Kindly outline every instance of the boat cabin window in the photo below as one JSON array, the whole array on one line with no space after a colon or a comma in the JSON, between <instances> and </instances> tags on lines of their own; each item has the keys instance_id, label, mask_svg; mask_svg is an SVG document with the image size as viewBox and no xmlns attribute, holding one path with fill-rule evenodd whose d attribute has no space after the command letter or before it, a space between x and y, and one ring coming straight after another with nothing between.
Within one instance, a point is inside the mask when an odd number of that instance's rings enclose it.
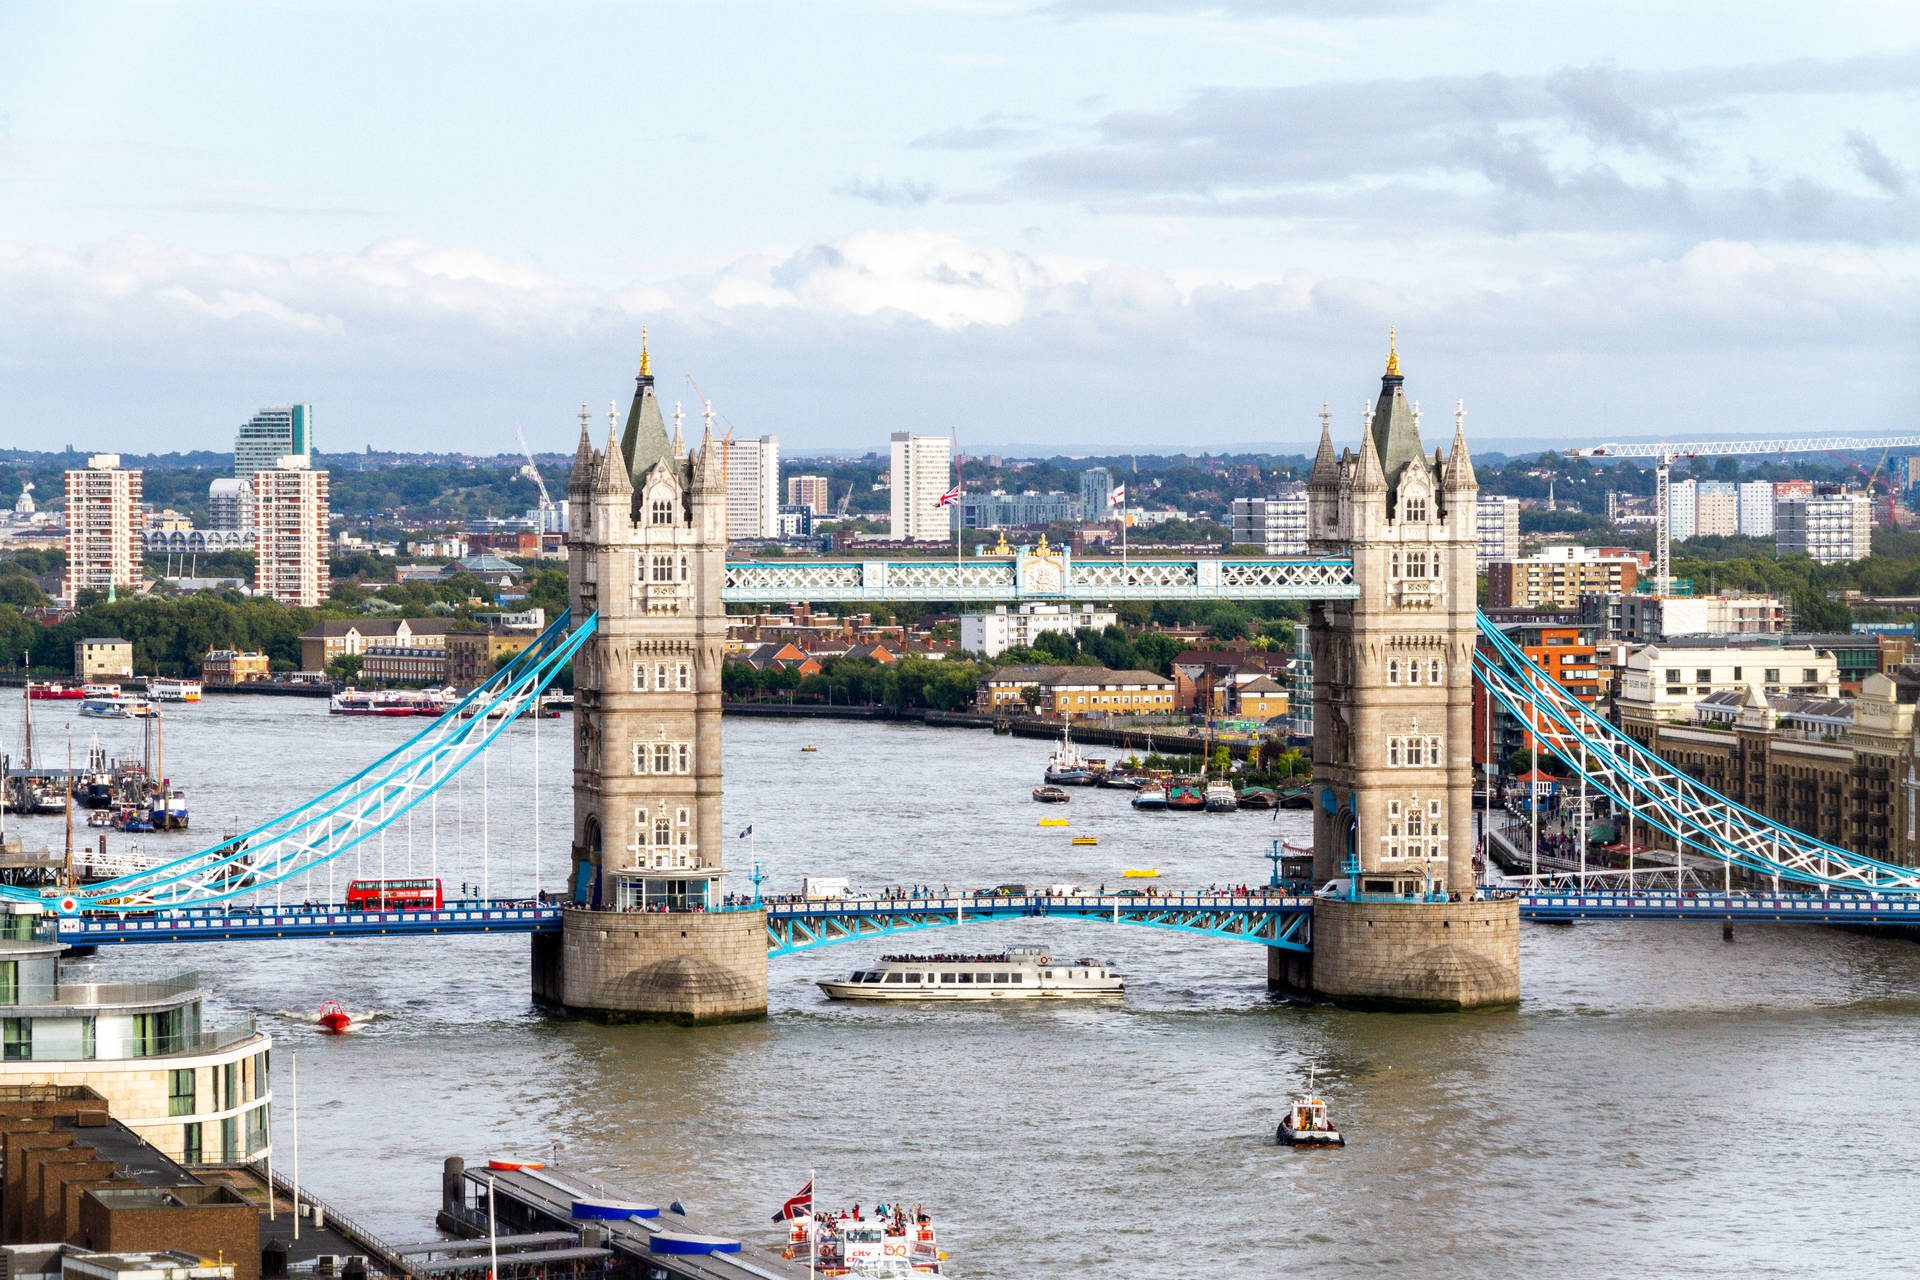
<instances>
[{"instance_id":1,"label":"boat cabin window","mask_svg":"<svg viewBox=\"0 0 1920 1280\"><path fill-rule=\"evenodd\" d=\"M994 973L992 979L995 984L1005 984L1009 982L1009 974L1002 972Z\"/></svg>"},{"instance_id":2,"label":"boat cabin window","mask_svg":"<svg viewBox=\"0 0 1920 1280\"><path fill-rule=\"evenodd\" d=\"M906 982L917 984L921 982L921 974L917 972L910 972L905 975Z\"/></svg>"},{"instance_id":3,"label":"boat cabin window","mask_svg":"<svg viewBox=\"0 0 1920 1280\"><path fill-rule=\"evenodd\" d=\"M875 971L871 971L866 973L861 980L867 983L879 983L882 979L882 973Z\"/></svg>"},{"instance_id":4,"label":"boat cabin window","mask_svg":"<svg viewBox=\"0 0 1920 1280\"><path fill-rule=\"evenodd\" d=\"M860 982L864 980L866 976L864 972L860 971L855 971L849 980L851 982Z\"/></svg>"},{"instance_id":5,"label":"boat cabin window","mask_svg":"<svg viewBox=\"0 0 1920 1280\"><path fill-rule=\"evenodd\" d=\"M1015 984L1019 984L1023 982L1023 973L1016 971L1010 975L1011 982Z\"/></svg>"},{"instance_id":6,"label":"boat cabin window","mask_svg":"<svg viewBox=\"0 0 1920 1280\"><path fill-rule=\"evenodd\" d=\"M885 975L885 981L889 983L899 983L903 982L903 975L898 972L893 972Z\"/></svg>"},{"instance_id":7,"label":"boat cabin window","mask_svg":"<svg viewBox=\"0 0 1920 1280\"><path fill-rule=\"evenodd\" d=\"M963 972L958 974L958 982L965 984L974 982L974 977L973 973Z\"/></svg>"},{"instance_id":8,"label":"boat cabin window","mask_svg":"<svg viewBox=\"0 0 1920 1280\"><path fill-rule=\"evenodd\" d=\"M952 972L944 972L940 974L940 981L943 983L954 983L956 980L956 974Z\"/></svg>"}]
</instances>

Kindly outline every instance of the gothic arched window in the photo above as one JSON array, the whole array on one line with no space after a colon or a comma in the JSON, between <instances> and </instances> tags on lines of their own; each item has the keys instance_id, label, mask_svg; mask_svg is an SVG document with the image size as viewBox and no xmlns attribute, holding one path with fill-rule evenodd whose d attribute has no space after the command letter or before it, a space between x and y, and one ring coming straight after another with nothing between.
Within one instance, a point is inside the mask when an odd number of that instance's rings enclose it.
<instances>
[{"instance_id":1,"label":"gothic arched window","mask_svg":"<svg viewBox=\"0 0 1920 1280\"><path fill-rule=\"evenodd\" d=\"M1404 517L1407 521L1412 522L1424 523L1427 518L1427 503L1425 497L1410 497L1407 501Z\"/></svg>"},{"instance_id":2,"label":"gothic arched window","mask_svg":"<svg viewBox=\"0 0 1920 1280\"><path fill-rule=\"evenodd\" d=\"M651 523L655 525L667 525L673 523L672 510L672 504L670 500L662 497L657 497L651 503Z\"/></svg>"}]
</instances>

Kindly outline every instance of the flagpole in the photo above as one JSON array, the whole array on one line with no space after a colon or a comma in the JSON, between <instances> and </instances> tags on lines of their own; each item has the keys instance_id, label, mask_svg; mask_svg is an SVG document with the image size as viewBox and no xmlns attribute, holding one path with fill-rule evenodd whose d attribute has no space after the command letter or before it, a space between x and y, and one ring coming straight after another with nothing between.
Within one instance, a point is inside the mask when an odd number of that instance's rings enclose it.
<instances>
[{"instance_id":1,"label":"flagpole","mask_svg":"<svg viewBox=\"0 0 1920 1280\"><path fill-rule=\"evenodd\" d=\"M809 1184L810 1192L808 1211L810 1220L808 1233L809 1245L809 1280L813 1280L815 1272L815 1262L817 1255L817 1240L818 1232L821 1227L821 1220L815 1209L817 1198L816 1172L810 1168Z\"/></svg>"},{"instance_id":2,"label":"flagpole","mask_svg":"<svg viewBox=\"0 0 1920 1280\"><path fill-rule=\"evenodd\" d=\"M954 518L956 565L956 589L958 585L958 578L962 565L962 538L964 530L964 503L960 496L956 496ZM960 458L957 447L957 426L951 437L954 466L955 494L959 495L963 485Z\"/></svg>"}]
</instances>

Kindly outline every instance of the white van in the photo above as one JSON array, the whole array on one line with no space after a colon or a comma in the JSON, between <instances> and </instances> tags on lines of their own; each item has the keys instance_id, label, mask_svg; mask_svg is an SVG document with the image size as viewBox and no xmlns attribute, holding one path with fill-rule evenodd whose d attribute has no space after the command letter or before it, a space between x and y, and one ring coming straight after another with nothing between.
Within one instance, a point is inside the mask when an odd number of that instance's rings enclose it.
<instances>
[{"instance_id":1,"label":"white van","mask_svg":"<svg viewBox=\"0 0 1920 1280\"><path fill-rule=\"evenodd\" d=\"M1345 898L1351 895L1352 881L1348 878L1333 878L1315 892L1314 897L1319 898Z\"/></svg>"}]
</instances>

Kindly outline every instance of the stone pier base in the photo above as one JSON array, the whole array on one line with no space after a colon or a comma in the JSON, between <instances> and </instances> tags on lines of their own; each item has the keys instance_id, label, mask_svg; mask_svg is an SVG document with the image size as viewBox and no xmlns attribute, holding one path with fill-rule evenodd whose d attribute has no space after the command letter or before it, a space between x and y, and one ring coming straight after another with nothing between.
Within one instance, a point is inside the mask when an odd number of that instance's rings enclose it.
<instances>
[{"instance_id":1,"label":"stone pier base","mask_svg":"<svg viewBox=\"0 0 1920 1280\"><path fill-rule=\"evenodd\" d=\"M1414 1010L1451 1010L1512 1004L1519 1000L1518 903L1515 899L1445 903L1320 899L1313 906L1310 990L1315 997L1351 1007ZM1270 985L1275 975L1275 959L1269 959Z\"/></svg>"},{"instance_id":2,"label":"stone pier base","mask_svg":"<svg viewBox=\"0 0 1920 1280\"><path fill-rule=\"evenodd\" d=\"M758 909L703 913L626 913L570 908L564 910L562 933L533 936L532 988L536 1003L567 1015L612 1022L655 1021L706 1024L764 1017L767 1009L766 914Z\"/></svg>"}]
</instances>

